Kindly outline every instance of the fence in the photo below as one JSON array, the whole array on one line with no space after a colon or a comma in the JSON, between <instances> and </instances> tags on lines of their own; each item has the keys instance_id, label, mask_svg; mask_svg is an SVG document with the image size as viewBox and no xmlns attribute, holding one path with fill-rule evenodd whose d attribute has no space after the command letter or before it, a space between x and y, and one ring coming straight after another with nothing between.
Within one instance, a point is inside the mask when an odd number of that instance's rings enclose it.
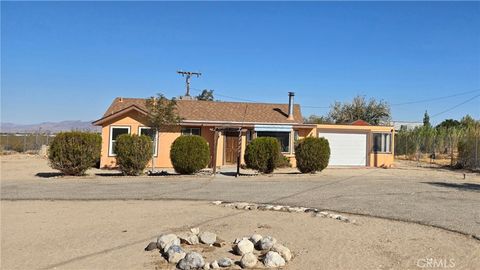
<instances>
[{"instance_id":1,"label":"fence","mask_svg":"<svg viewBox=\"0 0 480 270\"><path fill-rule=\"evenodd\" d=\"M0 135L0 149L4 152L9 151L26 153L31 152L37 152L41 150L43 145L48 145L54 137L54 134L36 133L4 133Z\"/></svg>"},{"instance_id":2,"label":"fence","mask_svg":"<svg viewBox=\"0 0 480 270\"><path fill-rule=\"evenodd\" d=\"M432 162L461 168L476 169L480 169L480 124L477 124L467 127L434 128L430 127L418 127L412 130L407 130L403 129L396 133L395 142L395 156L404 156L404 158L418 161L427 159Z\"/></svg>"}]
</instances>

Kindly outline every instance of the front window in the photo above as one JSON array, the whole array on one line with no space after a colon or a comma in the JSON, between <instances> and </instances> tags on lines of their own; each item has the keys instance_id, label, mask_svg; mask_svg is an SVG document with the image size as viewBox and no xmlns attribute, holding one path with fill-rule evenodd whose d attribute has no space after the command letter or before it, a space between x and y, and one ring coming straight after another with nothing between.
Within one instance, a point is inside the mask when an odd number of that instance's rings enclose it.
<instances>
[{"instance_id":1,"label":"front window","mask_svg":"<svg viewBox=\"0 0 480 270\"><path fill-rule=\"evenodd\" d=\"M290 148L290 132L282 132L262 131L258 131L257 133L257 137L272 137L276 138L279 142L281 146L281 151L284 152L289 152Z\"/></svg>"},{"instance_id":2,"label":"front window","mask_svg":"<svg viewBox=\"0 0 480 270\"><path fill-rule=\"evenodd\" d=\"M110 129L110 139L109 152L109 156L115 156L116 154L115 149L116 143L118 136L122 135L123 134L129 134L130 132L130 127L128 126L112 126Z\"/></svg>"},{"instance_id":3,"label":"front window","mask_svg":"<svg viewBox=\"0 0 480 270\"><path fill-rule=\"evenodd\" d=\"M376 153L391 153L391 134L389 133L374 133L373 136L373 151Z\"/></svg>"},{"instance_id":4,"label":"front window","mask_svg":"<svg viewBox=\"0 0 480 270\"><path fill-rule=\"evenodd\" d=\"M200 136L201 135L200 128L182 128L181 133L183 135L196 135Z\"/></svg>"},{"instance_id":5,"label":"front window","mask_svg":"<svg viewBox=\"0 0 480 270\"><path fill-rule=\"evenodd\" d=\"M155 133L155 132L152 128L148 127L139 127L139 135L143 135L147 136L151 139L152 143L153 150L154 152L154 156L157 156L157 147L158 137L158 133Z\"/></svg>"}]
</instances>

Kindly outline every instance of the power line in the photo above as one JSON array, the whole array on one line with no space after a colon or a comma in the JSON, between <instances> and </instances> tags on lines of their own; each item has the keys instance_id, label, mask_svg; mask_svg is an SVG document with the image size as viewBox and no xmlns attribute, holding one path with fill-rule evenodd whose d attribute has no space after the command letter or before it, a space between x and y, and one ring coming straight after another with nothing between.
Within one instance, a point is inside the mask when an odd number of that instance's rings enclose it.
<instances>
[{"instance_id":1,"label":"power line","mask_svg":"<svg viewBox=\"0 0 480 270\"><path fill-rule=\"evenodd\" d=\"M413 101L398 103L391 104L391 106L400 106L405 105L422 103L427 102L435 101L460 96L476 92L480 91L480 89L475 89L475 90L463 92L451 95L434 98L423 99L421 100Z\"/></svg>"},{"instance_id":2,"label":"power line","mask_svg":"<svg viewBox=\"0 0 480 270\"><path fill-rule=\"evenodd\" d=\"M452 107L441 112L435 114L429 117L432 118L438 116L442 114L453 110L471 101L476 99L476 98L480 97L480 94L476 95Z\"/></svg>"}]
</instances>

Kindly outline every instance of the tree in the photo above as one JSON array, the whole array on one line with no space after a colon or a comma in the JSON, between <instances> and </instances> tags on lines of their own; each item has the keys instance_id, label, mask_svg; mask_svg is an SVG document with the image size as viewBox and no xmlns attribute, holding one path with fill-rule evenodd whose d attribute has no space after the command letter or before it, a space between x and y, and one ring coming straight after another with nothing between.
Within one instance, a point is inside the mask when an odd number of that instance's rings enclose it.
<instances>
[{"instance_id":1,"label":"tree","mask_svg":"<svg viewBox=\"0 0 480 270\"><path fill-rule=\"evenodd\" d=\"M331 119L328 119L328 117L324 116L310 115L309 117L304 119L304 122L310 124L322 124L327 123L325 124L332 123Z\"/></svg>"},{"instance_id":2,"label":"tree","mask_svg":"<svg viewBox=\"0 0 480 270\"><path fill-rule=\"evenodd\" d=\"M154 95L146 100L146 106L148 111L147 120L147 125L153 129L154 138L152 138L154 141L161 127L178 125L182 119L180 117L177 112L177 104L174 98L170 100L163 95L159 93L156 98ZM152 172L154 171L155 157L154 158L155 149L153 149L152 154Z\"/></svg>"},{"instance_id":3,"label":"tree","mask_svg":"<svg viewBox=\"0 0 480 270\"><path fill-rule=\"evenodd\" d=\"M423 126L426 127L431 127L430 118L427 111L425 111L423 119Z\"/></svg>"},{"instance_id":4,"label":"tree","mask_svg":"<svg viewBox=\"0 0 480 270\"><path fill-rule=\"evenodd\" d=\"M210 101L214 101L214 97L213 94L214 90L212 90L204 89L201 94L200 94L197 96L196 97L197 100Z\"/></svg>"},{"instance_id":5,"label":"tree","mask_svg":"<svg viewBox=\"0 0 480 270\"><path fill-rule=\"evenodd\" d=\"M446 129L451 128L455 128L460 126L460 122L456 120L452 119L447 119L443 121L434 128L439 129L444 128Z\"/></svg>"},{"instance_id":6,"label":"tree","mask_svg":"<svg viewBox=\"0 0 480 270\"><path fill-rule=\"evenodd\" d=\"M460 126L461 124L462 128L466 128L470 127L475 126L476 121L477 122L474 118L467 114L460 120Z\"/></svg>"},{"instance_id":7,"label":"tree","mask_svg":"<svg viewBox=\"0 0 480 270\"><path fill-rule=\"evenodd\" d=\"M357 120L363 120L371 124L376 125L382 125L389 124L391 119L390 105L386 102L382 100L381 101L377 101L373 98L367 101L364 96L356 96L351 103L345 103L335 102L331 107L328 117L330 119L335 123L339 124L343 124L350 123Z\"/></svg>"}]
</instances>

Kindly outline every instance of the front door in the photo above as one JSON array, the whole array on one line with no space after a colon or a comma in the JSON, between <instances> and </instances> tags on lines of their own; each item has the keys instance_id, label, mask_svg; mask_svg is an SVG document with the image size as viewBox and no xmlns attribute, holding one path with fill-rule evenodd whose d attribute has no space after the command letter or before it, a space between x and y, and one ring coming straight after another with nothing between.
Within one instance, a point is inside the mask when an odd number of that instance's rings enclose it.
<instances>
[{"instance_id":1,"label":"front door","mask_svg":"<svg viewBox=\"0 0 480 270\"><path fill-rule=\"evenodd\" d=\"M237 160L238 139L238 133L226 133L225 148L225 164L236 164Z\"/></svg>"}]
</instances>

